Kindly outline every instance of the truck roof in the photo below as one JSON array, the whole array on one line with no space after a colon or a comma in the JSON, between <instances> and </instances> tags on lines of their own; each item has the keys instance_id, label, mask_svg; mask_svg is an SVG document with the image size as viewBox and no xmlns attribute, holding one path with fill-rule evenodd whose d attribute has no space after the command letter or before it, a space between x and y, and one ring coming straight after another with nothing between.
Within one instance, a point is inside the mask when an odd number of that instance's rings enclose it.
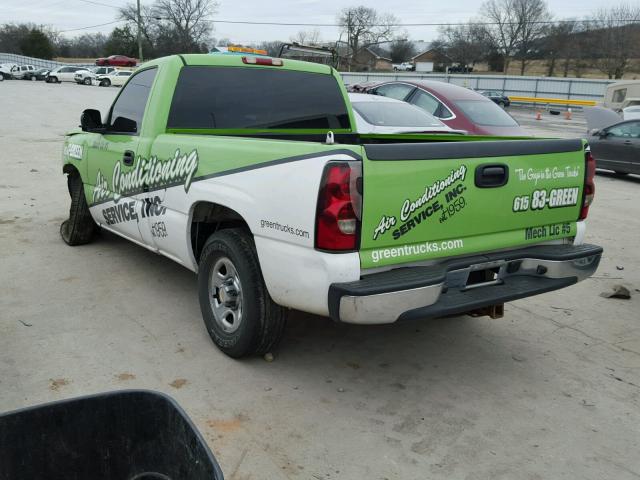
<instances>
[{"instance_id":1,"label":"truck roof","mask_svg":"<svg viewBox=\"0 0 640 480\"><path fill-rule=\"evenodd\" d=\"M223 55L201 54L185 54L181 55L174 55L153 60L144 64L146 66L159 65L180 58L184 61L185 65L194 66L226 66L252 68L272 68L299 71L303 71L312 73L331 74L332 70L331 66L315 63L289 59L288 58L282 59L283 65L281 66L267 67L259 65L248 65L243 62L243 57L256 57L256 55L247 54L245 55ZM260 56L260 58L273 58L271 57L266 57Z\"/></svg>"}]
</instances>

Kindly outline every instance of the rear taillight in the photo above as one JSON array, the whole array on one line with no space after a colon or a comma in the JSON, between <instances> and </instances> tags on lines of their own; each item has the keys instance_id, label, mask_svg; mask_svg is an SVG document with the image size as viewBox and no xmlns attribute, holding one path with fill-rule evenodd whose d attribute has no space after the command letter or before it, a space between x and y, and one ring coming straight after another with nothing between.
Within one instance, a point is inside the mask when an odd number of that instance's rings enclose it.
<instances>
[{"instance_id":1,"label":"rear taillight","mask_svg":"<svg viewBox=\"0 0 640 480\"><path fill-rule=\"evenodd\" d=\"M362 195L362 173L361 162L331 162L326 165L323 173L319 191L316 218L316 248L323 250L336 251L349 251L357 249L359 241Z\"/></svg>"},{"instance_id":2,"label":"rear taillight","mask_svg":"<svg viewBox=\"0 0 640 480\"><path fill-rule=\"evenodd\" d=\"M588 147L585 153L585 176L583 192L583 200L579 218L578 220L582 220L586 219L589 211L589 207L593 201L595 192L595 185L594 181L596 164L595 160Z\"/></svg>"}]
</instances>

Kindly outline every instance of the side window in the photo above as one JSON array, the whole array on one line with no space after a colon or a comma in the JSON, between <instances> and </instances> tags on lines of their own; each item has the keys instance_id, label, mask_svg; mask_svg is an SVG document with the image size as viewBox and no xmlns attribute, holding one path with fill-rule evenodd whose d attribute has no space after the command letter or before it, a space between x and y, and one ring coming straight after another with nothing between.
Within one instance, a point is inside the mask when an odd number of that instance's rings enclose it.
<instances>
[{"instance_id":1,"label":"side window","mask_svg":"<svg viewBox=\"0 0 640 480\"><path fill-rule=\"evenodd\" d=\"M445 105L430 94L422 90L417 90L410 102L438 118L441 119L447 119L453 117L453 114Z\"/></svg>"},{"instance_id":2,"label":"side window","mask_svg":"<svg viewBox=\"0 0 640 480\"><path fill-rule=\"evenodd\" d=\"M156 68L146 70L142 71L133 76L117 97L112 107L108 122L111 126L119 117L136 122L139 133L147 101L157 70Z\"/></svg>"},{"instance_id":3,"label":"side window","mask_svg":"<svg viewBox=\"0 0 640 480\"><path fill-rule=\"evenodd\" d=\"M387 84L379 87L375 90L375 94L399 100L403 100L416 88L410 85L402 84Z\"/></svg>"},{"instance_id":4,"label":"side window","mask_svg":"<svg viewBox=\"0 0 640 480\"><path fill-rule=\"evenodd\" d=\"M623 89L618 89L613 92L612 98L612 102L615 103L620 103L624 101L626 97L627 89L625 88L621 88Z\"/></svg>"},{"instance_id":5,"label":"side window","mask_svg":"<svg viewBox=\"0 0 640 480\"><path fill-rule=\"evenodd\" d=\"M439 109L439 102L435 98L428 94L420 90L418 90L410 102L412 103L434 116L438 116L437 113Z\"/></svg>"},{"instance_id":6,"label":"side window","mask_svg":"<svg viewBox=\"0 0 640 480\"><path fill-rule=\"evenodd\" d=\"M640 122L630 122L610 128L607 132L609 136L616 137L627 137L640 138Z\"/></svg>"}]
</instances>

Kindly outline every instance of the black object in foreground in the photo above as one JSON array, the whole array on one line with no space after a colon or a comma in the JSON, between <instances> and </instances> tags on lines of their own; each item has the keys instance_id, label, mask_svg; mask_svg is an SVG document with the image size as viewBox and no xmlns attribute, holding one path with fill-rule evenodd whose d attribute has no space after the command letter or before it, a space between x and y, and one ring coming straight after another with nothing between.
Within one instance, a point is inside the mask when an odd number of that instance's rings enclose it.
<instances>
[{"instance_id":1,"label":"black object in foreground","mask_svg":"<svg viewBox=\"0 0 640 480\"><path fill-rule=\"evenodd\" d=\"M34 479L63 480L223 480L223 475L213 455L195 426L174 400L159 392L127 390L61 401L28 408L0 415L0 480L29 480Z\"/></svg>"}]
</instances>

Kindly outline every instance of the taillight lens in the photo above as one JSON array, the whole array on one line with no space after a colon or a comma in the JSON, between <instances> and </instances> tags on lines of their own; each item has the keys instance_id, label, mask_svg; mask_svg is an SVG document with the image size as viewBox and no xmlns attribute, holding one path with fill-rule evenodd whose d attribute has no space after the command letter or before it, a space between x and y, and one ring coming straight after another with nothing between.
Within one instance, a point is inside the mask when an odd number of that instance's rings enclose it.
<instances>
[{"instance_id":1,"label":"taillight lens","mask_svg":"<svg viewBox=\"0 0 640 480\"><path fill-rule=\"evenodd\" d=\"M331 162L326 165L322 177L318 199L316 219L316 248L331 251L348 251L357 249L359 237L362 199L362 175L361 162Z\"/></svg>"},{"instance_id":2,"label":"taillight lens","mask_svg":"<svg viewBox=\"0 0 640 480\"><path fill-rule=\"evenodd\" d=\"M588 148L585 152L585 179L583 191L583 201L580 213L579 220L583 220L587 218L590 206L593 201L595 192L595 185L594 181L596 164L595 159Z\"/></svg>"}]
</instances>

